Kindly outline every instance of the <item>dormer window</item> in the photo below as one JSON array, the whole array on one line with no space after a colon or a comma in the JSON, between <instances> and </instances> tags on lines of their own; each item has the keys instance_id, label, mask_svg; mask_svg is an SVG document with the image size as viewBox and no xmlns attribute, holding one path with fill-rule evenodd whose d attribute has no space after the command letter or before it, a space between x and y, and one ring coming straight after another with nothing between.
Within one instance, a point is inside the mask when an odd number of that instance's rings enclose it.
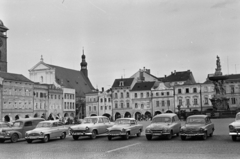
<instances>
[{"instance_id":1,"label":"dormer window","mask_svg":"<svg viewBox=\"0 0 240 159\"><path fill-rule=\"evenodd\" d=\"M120 86L124 86L124 81L120 81L119 87Z\"/></svg>"}]
</instances>

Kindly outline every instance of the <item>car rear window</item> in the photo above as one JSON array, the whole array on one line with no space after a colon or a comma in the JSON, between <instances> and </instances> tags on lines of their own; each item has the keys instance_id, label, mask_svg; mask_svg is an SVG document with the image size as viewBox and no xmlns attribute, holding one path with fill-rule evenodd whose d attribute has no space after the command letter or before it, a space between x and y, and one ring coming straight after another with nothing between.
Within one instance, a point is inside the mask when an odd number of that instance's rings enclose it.
<instances>
[{"instance_id":1,"label":"car rear window","mask_svg":"<svg viewBox=\"0 0 240 159\"><path fill-rule=\"evenodd\" d=\"M160 123L158 122L162 123L166 123L171 122L171 118L169 117L156 117L151 121L154 123Z\"/></svg>"}]
</instances>

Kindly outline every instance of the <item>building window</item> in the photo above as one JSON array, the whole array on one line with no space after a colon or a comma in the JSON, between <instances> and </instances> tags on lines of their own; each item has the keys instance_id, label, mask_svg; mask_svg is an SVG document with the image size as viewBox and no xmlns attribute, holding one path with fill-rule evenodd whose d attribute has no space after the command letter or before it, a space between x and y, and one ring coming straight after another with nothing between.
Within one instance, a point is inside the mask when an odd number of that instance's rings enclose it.
<instances>
[{"instance_id":1,"label":"building window","mask_svg":"<svg viewBox=\"0 0 240 159\"><path fill-rule=\"evenodd\" d=\"M232 104L236 104L236 99L235 98L231 98L231 100Z\"/></svg>"},{"instance_id":2,"label":"building window","mask_svg":"<svg viewBox=\"0 0 240 159\"><path fill-rule=\"evenodd\" d=\"M107 98L104 98L104 101L107 102Z\"/></svg>"},{"instance_id":3,"label":"building window","mask_svg":"<svg viewBox=\"0 0 240 159\"><path fill-rule=\"evenodd\" d=\"M165 104L165 101L162 101L162 105L164 108Z\"/></svg>"},{"instance_id":4,"label":"building window","mask_svg":"<svg viewBox=\"0 0 240 159\"><path fill-rule=\"evenodd\" d=\"M144 109L144 104L141 104L141 109Z\"/></svg>"},{"instance_id":5,"label":"building window","mask_svg":"<svg viewBox=\"0 0 240 159\"><path fill-rule=\"evenodd\" d=\"M141 93L141 98L143 98L143 93Z\"/></svg>"},{"instance_id":6,"label":"building window","mask_svg":"<svg viewBox=\"0 0 240 159\"><path fill-rule=\"evenodd\" d=\"M107 110L107 106L105 106L105 110Z\"/></svg>"},{"instance_id":7,"label":"building window","mask_svg":"<svg viewBox=\"0 0 240 159\"><path fill-rule=\"evenodd\" d=\"M94 106L94 111L96 111L96 106Z\"/></svg>"},{"instance_id":8,"label":"building window","mask_svg":"<svg viewBox=\"0 0 240 159\"><path fill-rule=\"evenodd\" d=\"M146 96L149 97L149 92L148 93L147 91Z\"/></svg>"},{"instance_id":9,"label":"building window","mask_svg":"<svg viewBox=\"0 0 240 159\"><path fill-rule=\"evenodd\" d=\"M138 104L136 102L135 104L135 108L138 108Z\"/></svg>"},{"instance_id":10,"label":"building window","mask_svg":"<svg viewBox=\"0 0 240 159\"><path fill-rule=\"evenodd\" d=\"M196 98L194 98L194 105L198 105L198 99Z\"/></svg>"},{"instance_id":11,"label":"building window","mask_svg":"<svg viewBox=\"0 0 240 159\"><path fill-rule=\"evenodd\" d=\"M118 98L118 96L116 92L115 94L115 98Z\"/></svg>"},{"instance_id":12,"label":"building window","mask_svg":"<svg viewBox=\"0 0 240 159\"><path fill-rule=\"evenodd\" d=\"M135 93L135 98L137 98L137 93Z\"/></svg>"},{"instance_id":13,"label":"building window","mask_svg":"<svg viewBox=\"0 0 240 159\"><path fill-rule=\"evenodd\" d=\"M103 110L103 106L99 107L102 109L100 110Z\"/></svg>"},{"instance_id":14,"label":"building window","mask_svg":"<svg viewBox=\"0 0 240 159\"><path fill-rule=\"evenodd\" d=\"M164 92L162 92L161 95L164 96Z\"/></svg>"},{"instance_id":15,"label":"building window","mask_svg":"<svg viewBox=\"0 0 240 159\"><path fill-rule=\"evenodd\" d=\"M123 108L123 103L121 103L121 108Z\"/></svg>"},{"instance_id":16,"label":"building window","mask_svg":"<svg viewBox=\"0 0 240 159\"><path fill-rule=\"evenodd\" d=\"M160 104L159 101L156 101L156 107L159 107Z\"/></svg>"},{"instance_id":17,"label":"building window","mask_svg":"<svg viewBox=\"0 0 240 159\"><path fill-rule=\"evenodd\" d=\"M167 106L170 106L170 100L167 100Z\"/></svg>"},{"instance_id":18,"label":"building window","mask_svg":"<svg viewBox=\"0 0 240 159\"><path fill-rule=\"evenodd\" d=\"M179 99L179 105L182 106L182 99Z\"/></svg>"},{"instance_id":19,"label":"building window","mask_svg":"<svg viewBox=\"0 0 240 159\"><path fill-rule=\"evenodd\" d=\"M118 104L116 102L115 104L115 108L118 108Z\"/></svg>"},{"instance_id":20,"label":"building window","mask_svg":"<svg viewBox=\"0 0 240 159\"><path fill-rule=\"evenodd\" d=\"M43 76L41 76L41 83L43 83Z\"/></svg>"},{"instance_id":21,"label":"building window","mask_svg":"<svg viewBox=\"0 0 240 159\"><path fill-rule=\"evenodd\" d=\"M186 93L189 93L189 88L186 88Z\"/></svg>"},{"instance_id":22,"label":"building window","mask_svg":"<svg viewBox=\"0 0 240 159\"><path fill-rule=\"evenodd\" d=\"M197 93L197 88L193 88L193 92L196 93Z\"/></svg>"},{"instance_id":23,"label":"building window","mask_svg":"<svg viewBox=\"0 0 240 159\"><path fill-rule=\"evenodd\" d=\"M100 100L102 104L103 100L103 99L101 98Z\"/></svg>"},{"instance_id":24,"label":"building window","mask_svg":"<svg viewBox=\"0 0 240 159\"><path fill-rule=\"evenodd\" d=\"M169 96L169 92L167 92L168 97Z\"/></svg>"},{"instance_id":25,"label":"building window","mask_svg":"<svg viewBox=\"0 0 240 159\"><path fill-rule=\"evenodd\" d=\"M232 94L235 93L234 86L231 86L231 92Z\"/></svg>"},{"instance_id":26,"label":"building window","mask_svg":"<svg viewBox=\"0 0 240 159\"><path fill-rule=\"evenodd\" d=\"M112 101L110 100L112 99L108 98L108 102Z\"/></svg>"},{"instance_id":27,"label":"building window","mask_svg":"<svg viewBox=\"0 0 240 159\"><path fill-rule=\"evenodd\" d=\"M190 104L190 99L188 97L186 100L186 106L189 106Z\"/></svg>"},{"instance_id":28,"label":"building window","mask_svg":"<svg viewBox=\"0 0 240 159\"><path fill-rule=\"evenodd\" d=\"M123 98L123 93L121 91L121 98Z\"/></svg>"},{"instance_id":29,"label":"building window","mask_svg":"<svg viewBox=\"0 0 240 159\"><path fill-rule=\"evenodd\" d=\"M111 110L111 106L109 106L109 110Z\"/></svg>"},{"instance_id":30,"label":"building window","mask_svg":"<svg viewBox=\"0 0 240 159\"><path fill-rule=\"evenodd\" d=\"M208 105L208 97L205 97L205 102L204 100L205 105Z\"/></svg>"},{"instance_id":31,"label":"building window","mask_svg":"<svg viewBox=\"0 0 240 159\"><path fill-rule=\"evenodd\" d=\"M179 90L178 88L178 94L181 94L182 93L180 88Z\"/></svg>"},{"instance_id":32,"label":"building window","mask_svg":"<svg viewBox=\"0 0 240 159\"><path fill-rule=\"evenodd\" d=\"M129 98L129 92L126 93L127 98Z\"/></svg>"},{"instance_id":33,"label":"building window","mask_svg":"<svg viewBox=\"0 0 240 159\"><path fill-rule=\"evenodd\" d=\"M159 96L159 93L156 93L156 96Z\"/></svg>"},{"instance_id":34,"label":"building window","mask_svg":"<svg viewBox=\"0 0 240 159\"><path fill-rule=\"evenodd\" d=\"M64 109L67 109L67 105L65 101L64 104Z\"/></svg>"},{"instance_id":35,"label":"building window","mask_svg":"<svg viewBox=\"0 0 240 159\"><path fill-rule=\"evenodd\" d=\"M89 106L89 111L91 111L91 106Z\"/></svg>"}]
</instances>

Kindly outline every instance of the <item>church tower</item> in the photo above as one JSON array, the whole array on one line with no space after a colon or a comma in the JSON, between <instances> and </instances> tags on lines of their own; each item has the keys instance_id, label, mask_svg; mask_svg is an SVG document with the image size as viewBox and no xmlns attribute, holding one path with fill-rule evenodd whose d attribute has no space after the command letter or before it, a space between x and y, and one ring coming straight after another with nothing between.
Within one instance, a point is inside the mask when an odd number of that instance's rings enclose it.
<instances>
[{"instance_id":1,"label":"church tower","mask_svg":"<svg viewBox=\"0 0 240 159\"><path fill-rule=\"evenodd\" d=\"M83 73L87 78L88 76L87 63L85 59L86 57L84 54L84 50L83 48L82 61L80 65L81 65L81 72L83 72Z\"/></svg>"},{"instance_id":2,"label":"church tower","mask_svg":"<svg viewBox=\"0 0 240 159\"><path fill-rule=\"evenodd\" d=\"M8 28L6 28L1 20L0 21L0 71L7 72L7 33L6 35Z\"/></svg>"}]
</instances>

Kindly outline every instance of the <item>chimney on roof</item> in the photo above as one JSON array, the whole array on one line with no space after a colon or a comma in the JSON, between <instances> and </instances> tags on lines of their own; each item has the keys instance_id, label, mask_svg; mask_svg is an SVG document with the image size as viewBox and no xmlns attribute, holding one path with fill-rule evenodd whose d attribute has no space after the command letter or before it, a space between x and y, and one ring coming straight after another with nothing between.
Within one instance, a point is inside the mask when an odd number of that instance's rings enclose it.
<instances>
[{"instance_id":1,"label":"chimney on roof","mask_svg":"<svg viewBox=\"0 0 240 159\"><path fill-rule=\"evenodd\" d=\"M176 75L176 70L174 70L174 74Z\"/></svg>"},{"instance_id":2,"label":"chimney on roof","mask_svg":"<svg viewBox=\"0 0 240 159\"><path fill-rule=\"evenodd\" d=\"M187 71L190 72L190 70Z\"/></svg>"},{"instance_id":3,"label":"chimney on roof","mask_svg":"<svg viewBox=\"0 0 240 159\"><path fill-rule=\"evenodd\" d=\"M102 87L102 92L104 92L104 87Z\"/></svg>"},{"instance_id":4,"label":"chimney on roof","mask_svg":"<svg viewBox=\"0 0 240 159\"><path fill-rule=\"evenodd\" d=\"M140 81L144 81L145 77L144 79L143 71L140 71L140 78L139 76Z\"/></svg>"},{"instance_id":5,"label":"chimney on roof","mask_svg":"<svg viewBox=\"0 0 240 159\"><path fill-rule=\"evenodd\" d=\"M173 75L173 72L171 72L171 75Z\"/></svg>"}]
</instances>

